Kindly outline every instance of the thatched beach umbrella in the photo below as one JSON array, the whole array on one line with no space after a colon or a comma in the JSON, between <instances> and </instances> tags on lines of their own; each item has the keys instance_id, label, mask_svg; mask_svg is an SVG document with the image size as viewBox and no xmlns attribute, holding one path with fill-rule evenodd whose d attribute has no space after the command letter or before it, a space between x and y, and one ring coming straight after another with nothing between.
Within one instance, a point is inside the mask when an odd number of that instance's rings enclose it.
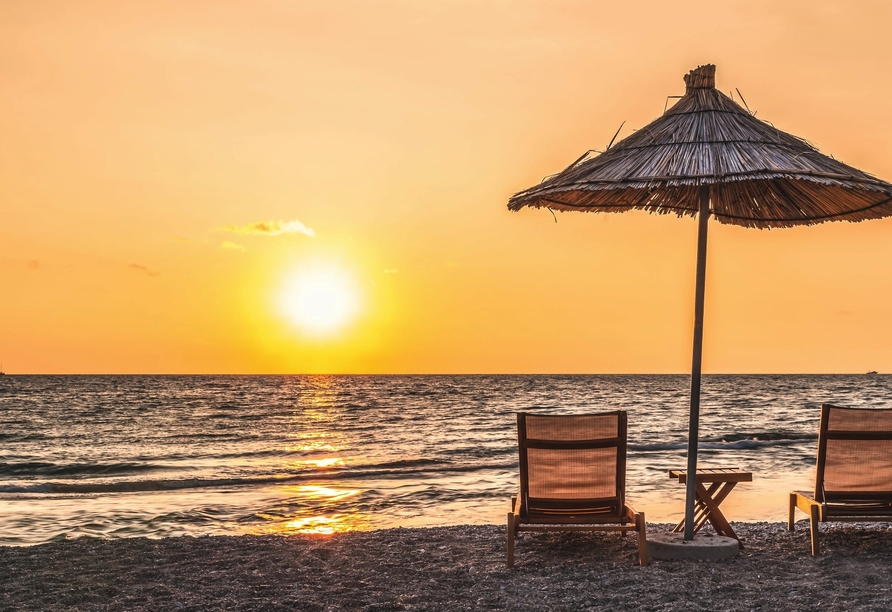
<instances>
[{"instance_id":1,"label":"thatched beach umbrella","mask_svg":"<svg viewBox=\"0 0 892 612\"><path fill-rule=\"evenodd\" d=\"M819 153L813 146L762 121L715 88L715 65L699 66L684 77L687 93L660 117L595 157L588 153L560 173L511 197L507 206L513 211L529 206L563 211L620 212L634 209L681 216L699 216L689 436L687 474L696 474L707 234L709 216L714 216L719 222L753 228L783 228L837 220L858 221L892 216L892 185ZM695 478L686 479L685 540L693 539L695 491Z\"/></svg>"}]
</instances>

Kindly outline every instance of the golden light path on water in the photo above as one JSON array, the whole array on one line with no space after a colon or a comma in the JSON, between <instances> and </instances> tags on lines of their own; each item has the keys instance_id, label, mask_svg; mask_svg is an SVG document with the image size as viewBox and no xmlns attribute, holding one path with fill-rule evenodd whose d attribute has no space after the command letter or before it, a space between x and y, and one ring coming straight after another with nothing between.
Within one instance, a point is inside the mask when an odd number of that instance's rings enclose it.
<instances>
[{"instance_id":1,"label":"golden light path on water","mask_svg":"<svg viewBox=\"0 0 892 612\"><path fill-rule=\"evenodd\" d=\"M329 534L360 529L369 529L371 525L371 518L357 513L335 513L326 515L303 516L284 521L280 518L261 514L261 517L273 521L271 525L265 525L261 532L282 534L297 533L320 534ZM296 500L326 504L335 503L357 495L360 491L356 489L348 489L317 485L297 485L282 487L282 494Z\"/></svg>"},{"instance_id":2,"label":"golden light path on water","mask_svg":"<svg viewBox=\"0 0 892 612\"><path fill-rule=\"evenodd\" d=\"M319 453L325 456L284 462L284 467L289 470L319 469L323 474L328 469L347 466L347 461L339 454L347 450L347 442L337 427L337 417L331 409L334 401L331 392L332 383L325 384L326 378L320 378L321 386L304 395L303 400L307 405L299 419L293 418L295 431L287 435L296 442L283 447L286 452ZM305 515L297 513L293 516L278 516L260 512L257 516L269 522L251 532L256 533L290 534L294 533L317 534L330 534L360 529L372 529L372 517L356 512L335 512ZM287 501L289 506L320 508L335 506L361 493L360 488L346 487L328 484L303 484L299 485L285 485L278 488L277 494ZM315 426L307 430L306 425L309 421Z\"/></svg>"}]
</instances>

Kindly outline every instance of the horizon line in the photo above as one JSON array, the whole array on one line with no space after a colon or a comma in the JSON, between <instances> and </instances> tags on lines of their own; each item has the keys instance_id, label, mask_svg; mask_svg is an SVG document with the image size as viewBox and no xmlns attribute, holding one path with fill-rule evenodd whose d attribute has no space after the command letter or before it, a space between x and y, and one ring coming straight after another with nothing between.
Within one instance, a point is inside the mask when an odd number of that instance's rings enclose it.
<instances>
[{"instance_id":1,"label":"horizon line","mask_svg":"<svg viewBox=\"0 0 892 612\"><path fill-rule=\"evenodd\" d=\"M690 372L592 372L588 373L556 372L442 372L398 372L378 373L334 372L327 373L275 372L260 373L234 372L181 372L177 373L153 372L125 372L121 373L109 372L18 372L14 373L4 372L3 376L247 376L392 376L396 377L401 376L691 376ZM702 376L856 376L889 375L878 371L858 372L717 372L703 373Z\"/></svg>"}]
</instances>

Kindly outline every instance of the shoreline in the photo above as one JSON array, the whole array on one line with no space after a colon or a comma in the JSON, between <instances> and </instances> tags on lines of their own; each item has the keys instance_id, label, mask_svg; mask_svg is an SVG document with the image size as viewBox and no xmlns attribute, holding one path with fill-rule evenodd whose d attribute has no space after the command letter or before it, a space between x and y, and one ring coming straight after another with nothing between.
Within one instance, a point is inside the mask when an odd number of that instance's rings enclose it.
<instances>
[{"instance_id":1,"label":"shoreline","mask_svg":"<svg viewBox=\"0 0 892 612\"><path fill-rule=\"evenodd\" d=\"M732 523L747 547L734 559L718 562L654 561L647 567L636 566L636 539L612 533L527 533L517 540L515 569L505 568L505 527L499 524L358 531L330 535L204 536L200 537L99 539L82 538L23 547L0 546L0 610L306 610L310 611L383 610L776 610L790 605L852 610L892 609L892 524L821 524L822 556L810 556L807 520L800 520L791 534L784 523ZM650 524L649 534L671 530L670 523Z\"/></svg>"}]
</instances>

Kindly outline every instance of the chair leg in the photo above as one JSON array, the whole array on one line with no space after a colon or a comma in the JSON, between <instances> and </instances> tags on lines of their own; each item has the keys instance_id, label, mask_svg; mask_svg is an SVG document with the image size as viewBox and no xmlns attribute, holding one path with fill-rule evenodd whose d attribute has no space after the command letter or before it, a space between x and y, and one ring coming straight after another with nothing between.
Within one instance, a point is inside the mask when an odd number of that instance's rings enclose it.
<instances>
[{"instance_id":1,"label":"chair leg","mask_svg":"<svg viewBox=\"0 0 892 612\"><path fill-rule=\"evenodd\" d=\"M513 511L512 512L507 513L507 567L511 569L514 565L515 515Z\"/></svg>"},{"instance_id":2,"label":"chair leg","mask_svg":"<svg viewBox=\"0 0 892 612\"><path fill-rule=\"evenodd\" d=\"M639 558L639 562L641 566L646 566L649 562L647 552L646 525L645 514L642 512L637 514L636 519L636 527L638 534Z\"/></svg>"},{"instance_id":3,"label":"chair leg","mask_svg":"<svg viewBox=\"0 0 892 612\"><path fill-rule=\"evenodd\" d=\"M810 521L811 543L811 551L813 556L820 554L819 535L818 525L820 517L820 505L815 504L810 507Z\"/></svg>"},{"instance_id":4,"label":"chair leg","mask_svg":"<svg viewBox=\"0 0 892 612\"><path fill-rule=\"evenodd\" d=\"M796 493L791 492L789 498L789 508L788 529L790 532L794 531L795 519L795 512L797 505L796 503L797 499Z\"/></svg>"}]
</instances>

